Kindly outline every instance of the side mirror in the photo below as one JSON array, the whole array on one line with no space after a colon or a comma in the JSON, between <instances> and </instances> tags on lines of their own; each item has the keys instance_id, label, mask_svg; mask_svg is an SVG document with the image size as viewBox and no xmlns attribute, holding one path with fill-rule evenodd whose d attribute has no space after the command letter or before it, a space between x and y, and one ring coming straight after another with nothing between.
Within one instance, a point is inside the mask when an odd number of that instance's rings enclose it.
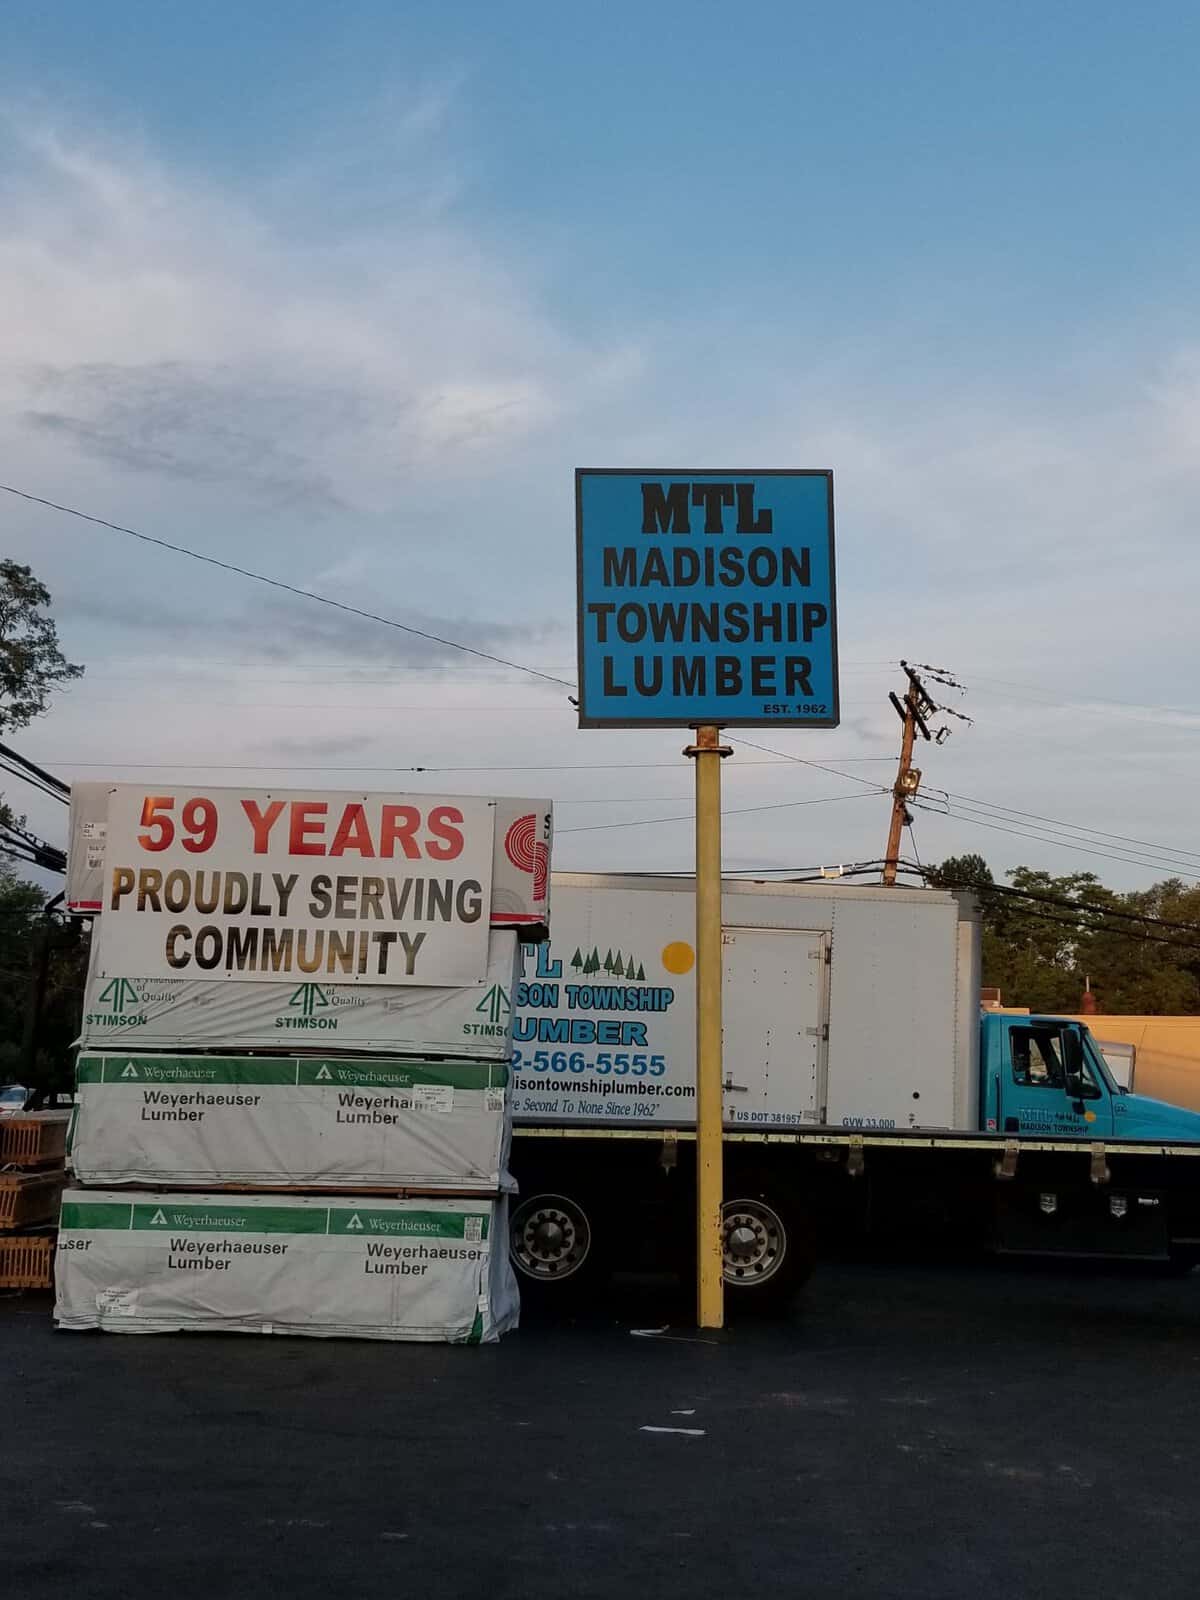
<instances>
[{"instance_id":1,"label":"side mirror","mask_svg":"<svg viewBox=\"0 0 1200 1600\"><path fill-rule=\"evenodd\" d=\"M1082 1039L1079 1029L1067 1028L1060 1036L1064 1067L1065 1087L1068 1096L1077 1101L1100 1098L1102 1092L1086 1072Z\"/></svg>"}]
</instances>

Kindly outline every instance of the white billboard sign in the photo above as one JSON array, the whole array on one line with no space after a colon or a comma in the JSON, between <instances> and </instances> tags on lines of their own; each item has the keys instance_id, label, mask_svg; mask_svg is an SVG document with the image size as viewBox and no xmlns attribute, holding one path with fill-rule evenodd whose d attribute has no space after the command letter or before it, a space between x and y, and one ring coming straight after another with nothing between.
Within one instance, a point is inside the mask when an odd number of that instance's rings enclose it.
<instances>
[{"instance_id":1,"label":"white billboard sign","mask_svg":"<svg viewBox=\"0 0 1200 1600\"><path fill-rule=\"evenodd\" d=\"M526 940L535 943L546 936L549 919L549 873L552 837L552 806L549 800L497 796L491 880L491 927L518 929ZM74 783L71 788L70 827L66 891L68 912L84 916L95 916L104 911L106 849L109 800L120 786L107 781ZM156 781L154 787L173 787Z\"/></svg>"},{"instance_id":2,"label":"white billboard sign","mask_svg":"<svg viewBox=\"0 0 1200 1600\"><path fill-rule=\"evenodd\" d=\"M360 985L459 987L481 984L486 978L496 804L485 798L325 791L194 788L179 784L154 794L139 786L119 785L109 795L97 976L273 982L313 980Z\"/></svg>"}]
</instances>

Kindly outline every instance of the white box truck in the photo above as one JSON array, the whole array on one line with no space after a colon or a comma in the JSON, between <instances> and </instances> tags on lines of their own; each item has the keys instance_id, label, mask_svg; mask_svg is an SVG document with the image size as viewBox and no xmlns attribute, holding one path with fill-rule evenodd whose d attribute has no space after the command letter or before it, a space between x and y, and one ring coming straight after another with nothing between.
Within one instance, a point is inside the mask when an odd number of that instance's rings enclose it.
<instances>
[{"instance_id":1,"label":"white box truck","mask_svg":"<svg viewBox=\"0 0 1200 1600\"><path fill-rule=\"evenodd\" d=\"M817 1236L874 1223L902 1232L924 1231L933 1220L1005 1250L1192 1260L1200 1246L1200 1115L1127 1093L1116 1083L1085 1027L1067 1019L980 1013L980 927L971 897L942 890L728 882L723 893L725 1276L732 1293L763 1300L788 1290L812 1268ZM512 1215L512 1256L524 1287L562 1295L609 1268L644 1264L648 1247L685 1268L692 1247L695 1062L694 892L690 878L554 874L555 921L551 943L525 947L513 1018L514 1172L521 1193Z\"/></svg>"}]
</instances>

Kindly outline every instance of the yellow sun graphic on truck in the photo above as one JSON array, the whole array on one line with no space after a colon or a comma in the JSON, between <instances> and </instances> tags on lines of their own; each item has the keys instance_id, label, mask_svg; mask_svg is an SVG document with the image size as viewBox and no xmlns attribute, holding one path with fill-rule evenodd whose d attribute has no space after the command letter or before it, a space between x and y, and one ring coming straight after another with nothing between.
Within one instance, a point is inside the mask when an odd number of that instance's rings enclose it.
<instances>
[{"instance_id":1,"label":"yellow sun graphic on truck","mask_svg":"<svg viewBox=\"0 0 1200 1600\"><path fill-rule=\"evenodd\" d=\"M695 954L691 945L684 941L673 941L665 946L661 954L662 965L667 972L677 976L684 975L692 969L695 959Z\"/></svg>"}]
</instances>

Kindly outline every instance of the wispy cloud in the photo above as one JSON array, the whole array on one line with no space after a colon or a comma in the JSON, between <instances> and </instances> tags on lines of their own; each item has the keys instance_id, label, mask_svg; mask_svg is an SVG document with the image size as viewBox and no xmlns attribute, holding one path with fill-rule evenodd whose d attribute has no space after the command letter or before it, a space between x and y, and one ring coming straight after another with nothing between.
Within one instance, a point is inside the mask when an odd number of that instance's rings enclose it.
<instances>
[{"instance_id":1,"label":"wispy cloud","mask_svg":"<svg viewBox=\"0 0 1200 1600\"><path fill-rule=\"evenodd\" d=\"M572 635L567 623L555 617L525 618L518 622L405 609L390 614L416 632L387 627L339 609L263 590L264 597L242 602L222 616L162 600L149 609L136 599L87 585L69 592L72 616L116 628L147 657L192 655L194 675L203 676L203 645L217 659L236 647L247 665L280 666L303 661L314 667L334 663L350 668L416 668L453 674L464 666L502 681L513 676L506 669L469 656L439 638L531 664L548 648L562 650ZM540 680L528 679L534 693Z\"/></svg>"},{"instance_id":2,"label":"wispy cloud","mask_svg":"<svg viewBox=\"0 0 1200 1600\"><path fill-rule=\"evenodd\" d=\"M0 199L7 219L0 249L0 300L22 311L9 340L0 404L24 428L54 434L59 444L126 469L177 480L224 484L279 504L304 503L316 511L386 505L405 481L453 463L459 473L485 471L500 452L546 432L591 386L611 383L622 353L572 339L541 310L510 264L458 222L419 216L348 218L332 231L321 224L322 194L308 187L287 197L238 194L166 169L142 150L60 130L29 116L8 119L7 159L0 163ZM430 89L396 112L398 145L437 130L454 98L452 85Z\"/></svg>"}]
</instances>

